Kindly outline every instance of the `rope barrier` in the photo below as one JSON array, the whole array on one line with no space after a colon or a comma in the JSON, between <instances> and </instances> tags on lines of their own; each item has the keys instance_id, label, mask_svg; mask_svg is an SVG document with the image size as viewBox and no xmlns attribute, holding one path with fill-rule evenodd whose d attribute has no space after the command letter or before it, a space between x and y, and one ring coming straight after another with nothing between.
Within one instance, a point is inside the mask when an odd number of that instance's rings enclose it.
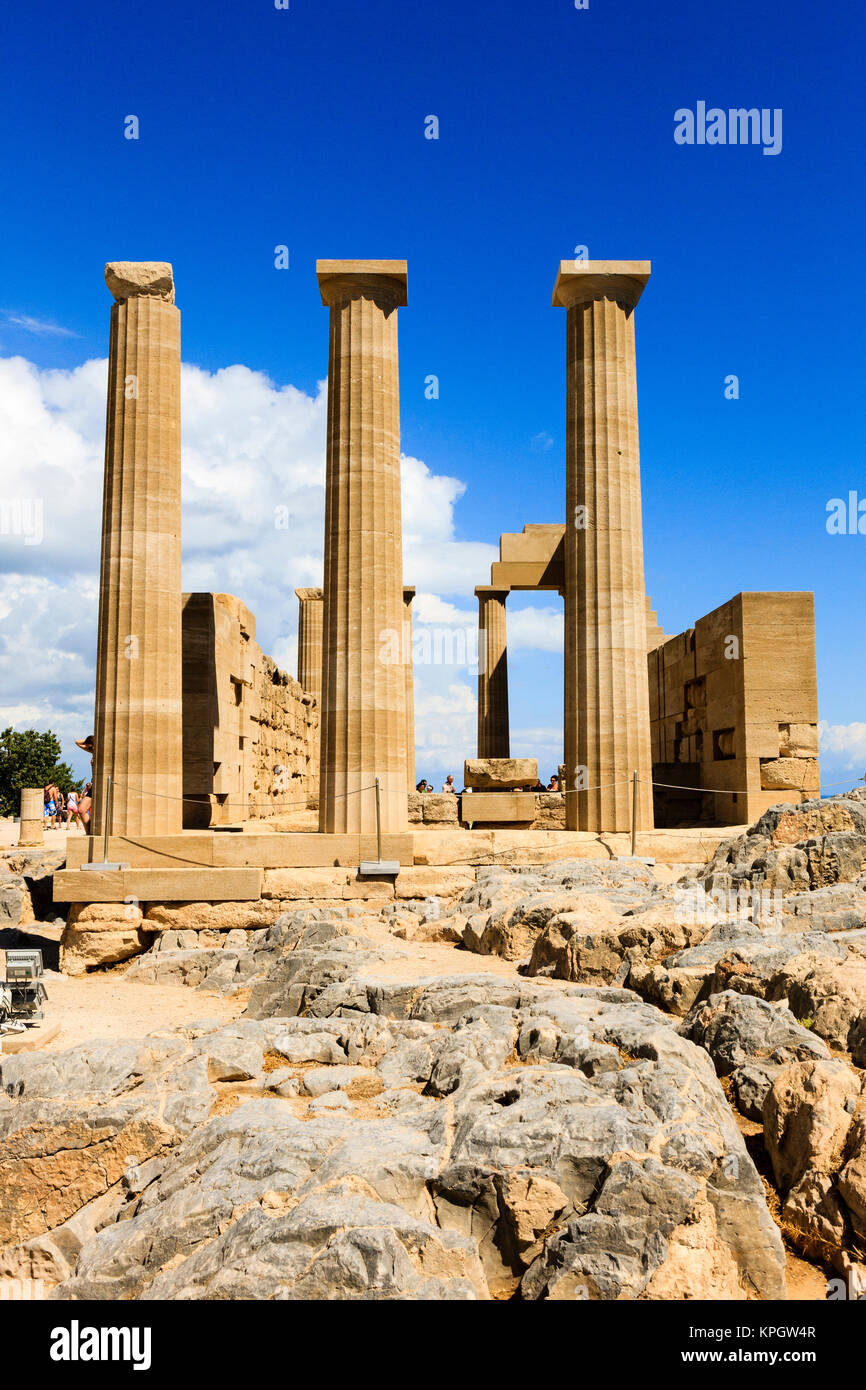
<instances>
[{"instance_id":1,"label":"rope barrier","mask_svg":"<svg viewBox=\"0 0 866 1390\"><path fill-rule=\"evenodd\" d=\"M209 804L198 797L176 796L134 786L121 777L112 775L112 781L116 784L123 784L128 790L147 796L201 806ZM278 804L273 801L247 801L232 799L219 803L223 807L240 806L247 809L258 806L263 806L283 810L295 806L307 806L310 797ZM345 799L354 794L358 794L375 789L375 784L353 789L345 793L336 794L334 799ZM219 795L217 792L209 795Z\"/></svg>"},{"instance_id":2,"label":"rope barrier","mask_svg":"<svg viewBox=\"0 0 866 1390\"><path fill-rule=\"evenodd\" d=\"M666 789L701 792L708 794L735 795L750 795L761 789L749 788L711 788L686 784L674 784L639 778L639 784ZM260 806L281 810L287 810L296 806L308 807L309 797L278 803L271 801L248 801L232 799L219 803L223 807L231 807L236 805L248 810ZM199 797L177 796L134 786L121 777L113 776L112 781L142 795L200 806L208 804ZM562 794L590 793L625 786L632 787L634 778L630 777L615 782L565 790ZM346 799L350 796L375 790L375 784L336 794L333 800ZM848 780L838 783L825 785L824 791L851 786ZM462 795L471 795L474 793L463 791ZM805 790L801 787L789 790ZM783 791L784 789L765 789Z\"/></svg>"}]
</instances>

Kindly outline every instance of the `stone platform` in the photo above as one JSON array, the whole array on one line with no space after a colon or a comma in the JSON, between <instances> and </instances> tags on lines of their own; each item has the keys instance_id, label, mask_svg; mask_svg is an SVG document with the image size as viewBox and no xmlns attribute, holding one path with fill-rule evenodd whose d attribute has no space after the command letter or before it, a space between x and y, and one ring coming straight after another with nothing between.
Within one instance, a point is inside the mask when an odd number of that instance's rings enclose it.
<instances>
[{"instance_id":1,"label":"stone platform","mask_svg":"<svg viewBox=\"0 0 866 1390\"><path fill-rule=\"evenodd\" d=\"M481 867L494 864L531 865L563 860L625 857L631 854L630 835L552 830L470 830L456 827L382 836L382 857L401 864L397 877L359 877L359 862L376 858L376 839L370 836L285 833L189 831L179 835L108 839L108 859L129 866L121 871L82 870L89 853L102 857L102 841L69 840L66 867L53 875L55 903L167 902L256 902L264 898L287 900L405 897L423 897L451 888L451 883L436 888L436 870ZM707 863L720 841L742 832L745 826L647 831L637 836L637 854L667 865Z\"/></svg>"}]
</instances>

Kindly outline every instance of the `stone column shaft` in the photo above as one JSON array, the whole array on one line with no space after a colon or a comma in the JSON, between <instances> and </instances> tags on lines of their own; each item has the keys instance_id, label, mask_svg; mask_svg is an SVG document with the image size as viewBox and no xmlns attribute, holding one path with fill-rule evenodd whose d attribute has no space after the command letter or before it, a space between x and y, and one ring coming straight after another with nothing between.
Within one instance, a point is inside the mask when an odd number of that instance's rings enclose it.
<instances>
[{"instance_id":1,"label":"stone column shaft","mask_svg":"<svg viewBox=\"0 0 866 1390\"><path fill-rule=\"evenodd\" d=\"M477 742L477 754L479 758L508 758L510 754L510 737L508 695L506 601L509 590L498 590L485 585L474 589L479 602L478 731Z\"/></svg>"},{"instance_id":2,"label":"stone column shaft","mask_svg":"<svg viewBox=\"0 0 866 1390\"><path fill-rule=\"evenodd\" d=\"M114 780L113 811L109 834L156 835L180 832L182 825L181 493L180 438L180 314L175 306L172 268L164 263L117 263L106 267L106 281L116 300L111 315L97 655L93 831L96 836L105 830L107 776Z\"/></svg>"},{"instance_id":3,"label":"stone column shaft","mask_svg":"<svg viewBox=\"0 0 866 1390\"><path fill-rule=\"evenodd\" d=\"M633 312L651 269L643 262L563 262L554 293L554 304L567 308L567 433L565 571L565 746L567 827L574 829L611 832L631 829L633 770L640 774L637 829L652 829L651 758L634 327Z\"/></svg>"},{"instance_id":4,"label":"stone column shaft","mask_svg":"<svg viewBox=\"0 0 866 1390\"><path fill-rule=\"evenodd\" d=\"M316 266L323 302L330 307L329 385L325 523L324 638L320 788L320 831L375 833L376 823L374 779L380 779L382 830L394 832L407 829L406 680L401 657L403 618L397 308L406 303L406 262L319 261Z\"/></svg>"},{"instance_id":5,"label":"stone column shaft","mask_svg":"<svg viewBox=\"0 0 866 1390\"><path fill-rule=\"evenodd\" d=\"M44 844L44 788L22 788L20 794L19 846L34 846Z\"/></svg>"},{"instance_id":6,"label":"stone column shaft","mask_svg":"<svg viewBox=\"0 0 866 1390\"><path fill-rule=\"evenodd\" d=\"M295 590L299 603L298 656L298 681L304 691L316 700L318 706L321 702L323 635L323 590L319 588L300 588Z\"/></svg>"},{"instance_id":7,"label":"stone column shaft","mask_svg":"<svg viewBox=\"0 0 866 1390\"><path fill-rule=\"evenodd\" d=\"M415 790L416 776L414 701L413 626L412 621L412 604L416 591L414 586L403 586L404 612L403 645L403 658L405 677L406 743L407 765L407 789L410 793Z\"/></svg>"}]
</instances>

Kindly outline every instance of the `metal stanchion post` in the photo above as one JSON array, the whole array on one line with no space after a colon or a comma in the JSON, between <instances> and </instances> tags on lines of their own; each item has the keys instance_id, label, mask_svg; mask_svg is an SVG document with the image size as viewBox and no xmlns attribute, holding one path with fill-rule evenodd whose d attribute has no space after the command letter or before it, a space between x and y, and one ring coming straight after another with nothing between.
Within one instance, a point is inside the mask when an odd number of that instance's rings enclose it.
<instances>
[{"instance_id":1,"label":"metal stanchion post","mask_svg":"<svg viewBox=\"0 0 866 1390\"><path fill-rule=\"evenodd\" d=\"M129 868L129 863L119 861L113 862L108 861L109 834L113 829L114 778L109 774L106 779L105 802L103 813L104 818L103 839L103 860L99 862L89 860L79 866L81 870L106 871L118 871ZM92 852L89 847L88 853Z\"/></svg>"},{"instance_id":2,"label":"metal stanchion post","mask_svg":"<svg viewBox=\"0 0 866 1390\"><path fill-rule=\"evenodd\" d=\"M380 792L380 779L375 777L375 789L377 852L377 859L373 861L361 861L359 868L359 877L372 876L378 877L389 876L396 877L400 869L400 860L383 861L382 854L381 811ZM369 790L368 787L361 790Z\"/></svg>"}]
</instances>

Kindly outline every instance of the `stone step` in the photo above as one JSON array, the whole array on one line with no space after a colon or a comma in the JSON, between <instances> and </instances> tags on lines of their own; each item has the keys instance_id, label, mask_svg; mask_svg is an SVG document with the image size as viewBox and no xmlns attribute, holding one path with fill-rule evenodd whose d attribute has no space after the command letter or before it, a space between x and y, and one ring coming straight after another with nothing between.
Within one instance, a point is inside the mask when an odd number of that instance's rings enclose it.
<instances>
[{"instance_id":1,"label":"stone step","mask_svg":"<svg viewBox=\"0 0 866 1390\"><path fill-rule=\"evenodd\" d=\"M55 873L53 881L54 901L60 903L85 903L118 902L134 899L140 902L241 901L257 901L261 898L262 872L260 868L132 868L117 871L81 870L66 869Z\"/></svg>"}]
</instances>

